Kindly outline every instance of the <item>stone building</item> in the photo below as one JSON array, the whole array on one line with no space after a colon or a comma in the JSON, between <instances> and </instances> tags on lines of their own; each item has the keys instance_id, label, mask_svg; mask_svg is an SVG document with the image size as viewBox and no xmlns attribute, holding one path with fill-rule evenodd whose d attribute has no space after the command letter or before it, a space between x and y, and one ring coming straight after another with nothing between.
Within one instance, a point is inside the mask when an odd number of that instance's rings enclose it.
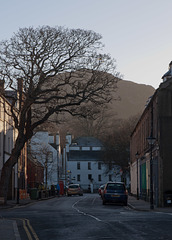
<instances>
[{"instance_id":1,"label":"stone building","mask_svg":"<svg viewBox=\"0 0 172 240\"><path fill-rule=\"evenodd\" d=\"M17 129L15 127L14 121L10 113L11 102L13 98L16 98L17 92L13 91L5 91L4 88L4 82L0 80L0 176L4 164L9 158L11 154L11 152L14 146L18 133ZM8 199L16 199L21 196L17 196L18 193L20 189L24 192L26 197L27 189L27 145L26 143L23 149L22 149L20 158L18 160L18 164L15 164L12 170L9 186L8 195ZM17 101L14 111L18 111L19 104Z\"/></svg>"},{"instance_id":2,"label":"stone building","mask_svg":"<svg viewBox=\"0 0 172 240\"><path fill-rule=\"evenodd\" d=\"M28 177L27 182L28 186L27 189L28 187L28 192L30 192L30 189L33 188L38 188L43 185L44 181L44 167L38 160L34 158L30 155L30 157L28 154L27 174Z\"/></svg>"},{"instance_id":3,"label":"stone building","mask_svg":"<svg viewBox=\"0 0 172 240\"><path fill-rule=\"evenodd\" d=\"M172 61L169 65L169 71L162 76L163 81L153 95L149 100L136 126L131 135L130 154L131 193L138 197L150 201L153 197L153 204L157 206L163 206L167 204L167 200L166 196L169 196L168 204L169 203L172 203L172 199L170 200L170 194L172 194L172 162L171 158L172 154L172 85ZM153 140L151 145L148 140Z\"/></svg>"}]
</instances>

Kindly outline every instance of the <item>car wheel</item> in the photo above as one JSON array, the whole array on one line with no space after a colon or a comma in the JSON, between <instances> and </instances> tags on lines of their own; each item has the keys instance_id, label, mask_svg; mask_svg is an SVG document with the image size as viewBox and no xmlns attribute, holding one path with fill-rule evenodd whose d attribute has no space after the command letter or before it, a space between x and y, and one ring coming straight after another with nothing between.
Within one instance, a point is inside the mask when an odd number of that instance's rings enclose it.
<instances>
[{"instance_id":1,"label":"car wheel","mask_svg":"<svg viewBox=\"0 0 172 240\"><path fill-rule=\"evenodd\" d=\"M69 197L72 195L68 194L68 198Z\"/></svg>"},{"instance_id":2,"label":"car wheel","mask_svg":"<svg viewBox=\"0 0 172 240\"><path fill-rule=\"evenodd\" d=\"M127 206L127 201L125 201L124 204L124 206Z\"/></svg>"},{"instance_id":3,"label":"car wheel","mask_svg":"<svg viewBox=\"0 0 172 240\"><path fill-rule=\"evenodd\" d=\"M105 199L104 201L103 199L102 204L105 205L106 203Z\"/></svg>"}]
</instances>

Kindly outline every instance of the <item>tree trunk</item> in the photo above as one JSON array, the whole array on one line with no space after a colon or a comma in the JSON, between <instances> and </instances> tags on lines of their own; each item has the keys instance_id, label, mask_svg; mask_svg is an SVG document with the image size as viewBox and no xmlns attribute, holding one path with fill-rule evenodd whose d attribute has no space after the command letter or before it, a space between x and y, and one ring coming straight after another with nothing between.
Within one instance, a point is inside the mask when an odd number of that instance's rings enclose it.
<instances>
[{"instance_id":1,"label":"tree trunk","mask_svg":"<svg viewBox=\"0 0 172 240\"><path fill-rule=\"evenodd\" d=\"M18 135L15 146L12 151L10 158L7 160L3 166L1 174L0 185L0 196L1 202L2 200L5 205L7 202L8 188L9 186L10 178L13 167L17 162L18 164L18 159L20 156L22 148L23 149L25 142L26 141L22 141L22 140Z\"/></svg>"},{"instance_id":2,"label":"tree trunk","mask_svg":"<svg viewBox=\"0 0 172 240\"><path fill-rule=\"evenodd\" d=\"M17 161L17 158L15 161L14 156L12 159L12 156L11 156L4 165L2 169L1 175L0 186L0 194L1 202L2 200L5 205L7 202L8 187L9 187L10 178L12 170L12 169L14 165Z\"/></svg>"}]
</instances>

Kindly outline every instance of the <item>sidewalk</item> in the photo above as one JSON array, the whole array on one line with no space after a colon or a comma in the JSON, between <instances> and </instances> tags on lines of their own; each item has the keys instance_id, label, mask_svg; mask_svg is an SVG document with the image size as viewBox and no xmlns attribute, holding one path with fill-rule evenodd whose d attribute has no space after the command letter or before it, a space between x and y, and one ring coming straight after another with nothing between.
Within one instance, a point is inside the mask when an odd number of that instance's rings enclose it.
<instances>
[{"instance_id":1,"label":"sidewalk","mask_svg":"<svg viewBox=\"0 0 172 240\"><path fill-rule=\"evenodd\" d=\"M159 212L172 213L172 206L166 207L158 207L154 206L154 210L150 209L150 202L145 201L141 199L137 200L136 197L132 196L129 195L128 198L128 206L134 210L141 211L154 211Z\"/></svg>"},{"instance_id":2,"label":"sidewalk","mask_svg":"<svg viewBox=\"0 0 172 240\"><path fill-rule=\"evenodd\" d=\"M0 214L0 216L0 239L3 240L21 240L20 235L18 230L16 221L14 220L8 220L3 218L2 219ZM141 211L151 211L158 212L171 213L172 215L172 205L171 207L159 208L155 207L152 211L150 208L150 203L140 199L138 200L134 197L129 195L128 198L128 207L134 210ZM40 200L35 200L27 199L25 200L20 200L18 205L15 201L8 201L8 203L6 206L0 205L0 211L1 213L1 209L5 209L10 208L23 206L27 204L33 203L38 201Z\"/></svg>"},{"instance_id":3,"label":"sidewalk","mask_svg":"<svg viewBox=\"0 0 172 240\"><path fill-rule=\"evenodd\" d=\"M7 205L0 205L0 240L23 240L20 237L19 230L18 232L17 222L15 220L11 220L7 219L1 217L1 210L4 209L8 209L17 207L21 207L28 204L32 204L32 203L40 201L50 199L48 198L40 200L32 200L29 198L27 199L19 200L19 204L16 203L16 201L12 200L7 201Z\"/></svg>"},{"instance_id":4,"label":"sidewalk","mask_svg":"<svg viewBox=\"0 0 172 240\"><path fill-rule=\"evenodd\" d=\"M17 225L16 221L14 220L9 220L1 218L0 219L0 239L3 240L21 240Z\"/></svg>"}]
</instances>

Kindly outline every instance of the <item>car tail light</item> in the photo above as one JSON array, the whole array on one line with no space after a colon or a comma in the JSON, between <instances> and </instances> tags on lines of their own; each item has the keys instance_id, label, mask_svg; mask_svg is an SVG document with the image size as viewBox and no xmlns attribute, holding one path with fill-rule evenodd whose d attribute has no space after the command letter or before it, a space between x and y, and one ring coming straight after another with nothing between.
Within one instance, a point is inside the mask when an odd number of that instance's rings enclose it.
<instances>
[{"instance_id":1,"label":"car tail light","mask_svg":"<svg viewBox=\"0 0 172 240\"><path fill-rule=\"evenodd\" d=\"M124 195L128 195L128 190L126 189L124 193L126 194Z\"/></svg>"},{"instance_id":2,"label":"car tail light","mask_svg":"<svg viewBox=\"0 0 172 240\"><path fill-rule=\"evenodd\" d=\"M103 192L106 194L107 192L106 188Z\"/></svg>"}]
</instances>

